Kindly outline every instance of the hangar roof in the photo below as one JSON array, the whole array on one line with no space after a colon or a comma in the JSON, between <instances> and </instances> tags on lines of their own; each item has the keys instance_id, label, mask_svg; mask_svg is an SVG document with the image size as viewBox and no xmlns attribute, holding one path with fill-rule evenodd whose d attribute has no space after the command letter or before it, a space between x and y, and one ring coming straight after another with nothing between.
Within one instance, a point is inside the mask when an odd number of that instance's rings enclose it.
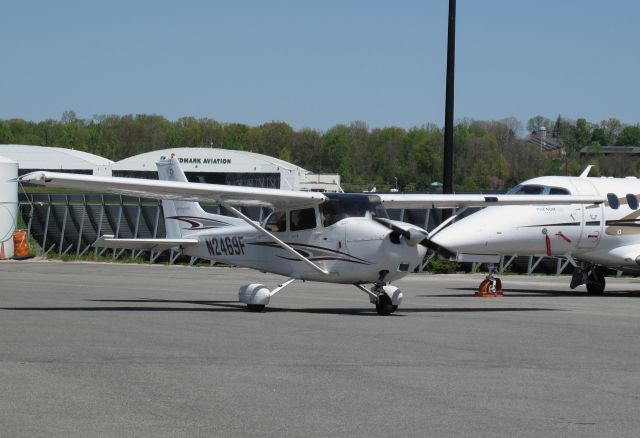
<instances>
[{"instance_id":1,"label":"hangar roof","mask_svg":"<svg viewBox=\"0 0 640 438\"><path fill-rule=\"evenodd\" d=\"M181 161L182 167L185 171L216 172L234 172L241 173L262 172L269 173L289 171L304 174L309 172L298 166L279 159L256 153L246 151L199 147L186 147L182 148L170 148L144 153L118 161L111 166L111 170L156 170L155 163L160 160L162 156L169 157L173 154Z\"/></svg>"},{"instance_id":2,"label":"hangar roof","mask_svg":"<svg viewBox=\"0 0 640 438\"><path fill-rule=\"evenodd\" d=\"M5 144L0 146L0 155L16 161L21 169L59 170L63 169L68 170L77 169L92 170L99 166L107 166L113 163L111 160L86 152L70 149L54 147L27 145Z\"/></svg>"}]
</instances>

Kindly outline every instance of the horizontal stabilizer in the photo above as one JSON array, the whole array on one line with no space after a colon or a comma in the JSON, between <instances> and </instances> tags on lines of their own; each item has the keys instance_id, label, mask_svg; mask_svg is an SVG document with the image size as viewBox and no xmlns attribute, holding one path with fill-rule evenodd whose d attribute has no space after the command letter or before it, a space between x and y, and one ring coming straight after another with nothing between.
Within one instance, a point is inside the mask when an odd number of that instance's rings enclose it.
<instances>
[{"instance_id":1,"label":"horizontal stabilizer","mask_svg":"<svg viewBox=\"0 0 640 438\"><path fill-rule=\"evenodd\" d=\"M160 238L156 239L152 238L144 238L140 239L132 238L115 238L111 235L105 235L97 239L93 246L101 248L126 249L151 250L156 251L161 251L175 247L183 247L196 245L199 241L196 239L178 238L174 239Z\"/></svg>"}]
</instances>

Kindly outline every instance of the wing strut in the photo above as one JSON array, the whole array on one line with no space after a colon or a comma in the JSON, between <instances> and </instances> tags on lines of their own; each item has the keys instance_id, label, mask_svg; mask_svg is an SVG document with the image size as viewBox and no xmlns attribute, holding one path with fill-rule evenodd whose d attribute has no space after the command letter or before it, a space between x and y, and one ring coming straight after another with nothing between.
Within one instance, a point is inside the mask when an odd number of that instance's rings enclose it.
<instances>
[{"instance_id":1,"label":"wing strut","mask_svg":"<svg viewBox=\"0 0 640 438\"><path fill-rule=\"evenodd\" d=\"M293 248L258 224L251 220L251 219L235 208L222 202L222 205L240 219L242 219L258 231L287 251L306 264L324 275L329 275L329 272L314 263L299 253Z\"/></svg>"}]
</instances>

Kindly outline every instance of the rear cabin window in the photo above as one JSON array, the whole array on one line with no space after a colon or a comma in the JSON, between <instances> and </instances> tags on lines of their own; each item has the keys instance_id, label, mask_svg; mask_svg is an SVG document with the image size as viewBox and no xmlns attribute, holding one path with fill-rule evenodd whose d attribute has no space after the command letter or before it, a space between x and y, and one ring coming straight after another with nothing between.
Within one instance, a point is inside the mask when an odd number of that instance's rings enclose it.
<instances>
[{"instance_id":1,"label":"rear cabin window","mask_svg":"<svg viewBox=\"0 0 640 438\"><path fill-rule=\"evenodd\" d=\"M607 195L607 199L610 207L615 210L616 209L620 208L620 203L619 199L616 194L612 193L608 193Z\"/></svg>"},{"instance_id":2,"label":"rear cabin window","mask_svg":"<svg viewBox=\"0 0 640 438\"><path fill-rule=\"evenodd\" d=\"M305 208L307 209L293 210L290 213L290 230L294 231L312 229L316 228L316 216L314 208Z\"/></svg>"}]
</instances>

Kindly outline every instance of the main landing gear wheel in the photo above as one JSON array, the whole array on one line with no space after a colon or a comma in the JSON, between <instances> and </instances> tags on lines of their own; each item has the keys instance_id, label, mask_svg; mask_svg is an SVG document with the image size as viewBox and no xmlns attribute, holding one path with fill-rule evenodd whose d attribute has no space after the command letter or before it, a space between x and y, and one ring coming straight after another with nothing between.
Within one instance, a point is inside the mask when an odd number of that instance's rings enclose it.
<instances>
[{"instance_id":1,"label":"main landing gear wheel","mask_svg":"<svg viewBox=\"0 0 640 438\"><path fill-rule=\"evenodd\" d=\"M574 289L582 284L586 284L587 294L592 295L599 295L603 294L606 286L605 276L607 272L605 268L594 265L583 264L575 269L571 279L570 288Z\"/></svg>"},{"instance_id":2,"label":"main landing gear wheel","mask_svg":"<svg viewBox=\"0 0 640 438\"><path fill-rule=\"evenodd\" d=\"M603 273L599 269L595 269L591 271L588 277L588 280L586 284L587 293L590 295L602 295L605 289L606 282Z\"/></svg>"}]
</instances>

